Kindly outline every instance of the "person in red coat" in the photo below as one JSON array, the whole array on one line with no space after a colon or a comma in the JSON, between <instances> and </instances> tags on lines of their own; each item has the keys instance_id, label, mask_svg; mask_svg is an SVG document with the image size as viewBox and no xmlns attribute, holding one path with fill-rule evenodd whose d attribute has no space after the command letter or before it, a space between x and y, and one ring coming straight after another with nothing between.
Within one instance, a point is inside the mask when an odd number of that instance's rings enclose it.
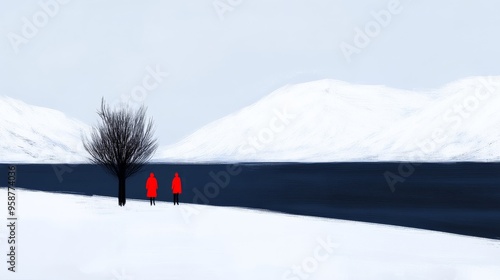
<instances>
[{"instance_id":1,"label":"person in red coat","mask_svg":"<svg viewBox=\"0 0 500 280\"><path fill-rule=\"evenodd\" d=\"M182 186L181 179L178 174L179 173L175 173L175 176L172 182L172 190L173 194L174 206L175 204L179 205L179 194L183 193L182 192Z\"/></svg>"},{"instance_id":2,"label":"person in red coat","mask_svg":"<svg viewBox=\"0 0 500 280\"><path fill-rule=\"evenodd\" d=\"M157 180L154 176L154 173L150 173L150 177L147 179L146 186L147 192L147 196L150 200L150 205L155 205L155 200L157 196L157 192L158 186Z\"/></svg>"}]
</instances>

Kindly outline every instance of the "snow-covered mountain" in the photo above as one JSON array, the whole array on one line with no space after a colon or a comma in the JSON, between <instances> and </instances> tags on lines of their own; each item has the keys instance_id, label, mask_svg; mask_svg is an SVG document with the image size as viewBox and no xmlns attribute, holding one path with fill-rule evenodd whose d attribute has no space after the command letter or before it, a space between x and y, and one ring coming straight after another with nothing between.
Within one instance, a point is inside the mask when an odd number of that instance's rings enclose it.
<instances>
[{"instance_id":1,"label":"snow-covered mountain","mask_svg":"<svg viewBox=\"0 0 500 280\"><path fill-rule=\"evenodd\" d=\"M175 145L162 148L157 155L158 161L231 162L236 161L309 162L352 161L500 161L500 77L472 77L445 86L437 90L421 91L405 91L379 86L354 85L334 80L324 80L283 87L254 104L228 116L207 125Z\"/></svg>"},{"instance_id":2,"label":"snow-covered mountain","mask_svg":"<svg viewBox=\"0 0 500 280\"><path fill-rule=\"evenodd\" d=\"M207 125L178 143L170 146L160 148L153 159L159 162L296 162L379 161L500 161L500 77L473 77L449 84L439 89L419 92L394 89L382 86L355 85L335 80L323 80L283 87L252 105ZM88 161L81 142L81 133L90 130L89 126L58 111L29 105L21 101L0 96L0 162L71 163Z\"/></svg>"},{"instance_id":3,"label":"snow-covered mountain","mask_svg":"<svg viewBox=\"0 0 500 280\"><path fill-rule=\"evenodd\" d=\"M89 127L85 124L77 120L70 118L61 112L46 108L29 105L21 101L4 96L0 96L0 162L49 163L73 163L86 161L86 156L81 141L81 132L88 131Z\"/></svg>"}]
</instances>

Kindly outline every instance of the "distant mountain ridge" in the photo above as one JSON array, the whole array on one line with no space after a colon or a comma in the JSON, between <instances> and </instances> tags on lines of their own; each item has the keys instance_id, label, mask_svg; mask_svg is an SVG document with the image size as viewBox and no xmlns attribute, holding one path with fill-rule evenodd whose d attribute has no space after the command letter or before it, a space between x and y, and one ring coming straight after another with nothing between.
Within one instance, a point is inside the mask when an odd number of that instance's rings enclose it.
<instances>
[{"instance_id":1,"label":"distant mountain ridge","mask_svg":"<svg viewBox=\"0 0 500 280\"><path fill-rule=\"evenodd\" d=\"M354 85L336 80L323 80L282 87L254 104L207 125L178 143L164 148L156 156L160 161L201 162L313 162L362 161L500 161L500 77L471 77L447 85L436 90L422 92L394 89L383 86Z\"/></svg>"},{"instance_id":2,"label":"distant mountain ridge","mask_svg":"<svg viewBox=\"0 0 500 280\"><path fill-rule=\"evenodd\" d=\"M86 156L81 141L81 136L83 132L88 131L89 127L82 122L68 117L63 113L59 111L27 104L19 100L4 96L0 96L0 162L9 163L21 162L26 163L63 163L82 162L86 161Z\"/></svg>"},{"instance_id":3,"label":"distant mountain ridge","mask_svg":"<svg viewBox=\"0 0 500 280\"><path fill-rule=\"evenodd\" d=\"M255 103L225 117L208 124L176 144L159 148L152 161L159 162L334 162L357 161L500 161L500 77L490 77L473 77L457 81L435 90L421 91L400 90L383 86L355 85L335 80L323 80L284 86ZM70 163L87 162L87 155L81 143L81 135L91 130L89 126L58 111L30 105L10 97L0 96L0 162L51 163Z\"/></svg>"}]
</instances>

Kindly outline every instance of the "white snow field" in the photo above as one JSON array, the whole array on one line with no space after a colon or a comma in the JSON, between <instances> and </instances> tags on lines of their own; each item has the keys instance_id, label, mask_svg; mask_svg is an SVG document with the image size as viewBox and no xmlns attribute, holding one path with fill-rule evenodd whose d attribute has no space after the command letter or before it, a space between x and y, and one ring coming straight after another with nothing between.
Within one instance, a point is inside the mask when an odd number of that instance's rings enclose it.
<instances>
[{"instance_id":1,"label":"white snow field","mask_svg":"<svg viewBox=\"0 0 500 280\"><path fill-rule=\"evenodd\" d=\"M35 279L60 280L100 279L104 280L215 279L247 279L252 280L277 279L361 279L379 279L383 280L402 279L437 280L500 279L500 245L499 241L414 229L357 222L289 215L253 210L183 204L174 207L171 203L159 202L153 207L146 201L129 200L124 208L117 206L116 198L96 197L17 190L17 253L16 274L7 270L7 225L6 215L0 228L0 252L4 256L0 270L0 279ZM6 188L0 188L0 201L6 202Z\"/></svg>"},{"instance_id":2,"label":"white snow field","mask_svg":"<svg viewBox=\"0 0 500 280\"><path fill-rule=\"evenodd\" d=\"M283 162L395 161L496 161L500 160L500 84L500 77L474 77L452 83L440 89L419 92L399 90L381 86L371 86L355 85L334 80L323 80L283 87L254 104L226 117L209 124L178 143L160 150L157 157L163 161L230 162L238 161Z\"/></svg>"}]
</instances>

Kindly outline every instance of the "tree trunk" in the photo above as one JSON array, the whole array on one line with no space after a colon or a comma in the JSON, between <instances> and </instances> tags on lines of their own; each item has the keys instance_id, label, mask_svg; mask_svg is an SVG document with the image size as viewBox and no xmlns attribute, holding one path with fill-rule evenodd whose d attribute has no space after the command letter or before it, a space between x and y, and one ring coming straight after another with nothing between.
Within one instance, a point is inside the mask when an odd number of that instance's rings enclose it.
<instances>
[{"instance_id":1,"label":"tree trunk","mask_svg":"<svg viewBox=\"0 0 500 280\"><path fill-rule=\"evenodd\" d=\"M118 177L119 183L118 198L120 207L121 206L124 206L126 201L126 196L125 185L126 181L125 176L120 176Z\"/></svg>"}]
</instances>

